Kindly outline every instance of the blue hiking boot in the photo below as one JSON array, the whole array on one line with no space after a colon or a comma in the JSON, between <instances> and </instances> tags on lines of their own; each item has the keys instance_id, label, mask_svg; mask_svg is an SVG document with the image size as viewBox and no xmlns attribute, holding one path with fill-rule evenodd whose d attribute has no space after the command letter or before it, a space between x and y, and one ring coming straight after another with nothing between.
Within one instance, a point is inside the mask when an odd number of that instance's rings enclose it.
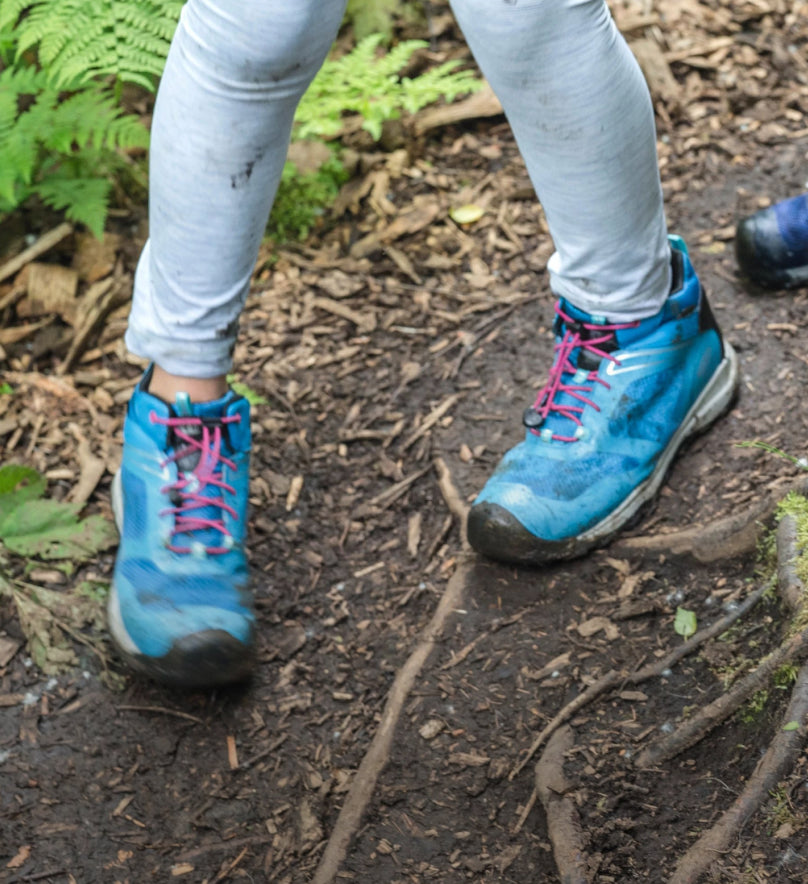
<instances>
[{"instance_id":1,"label":"blue hiking boot","mask_svg":"<svg viewBox=\"0 0 808 884\"><path fill-rule=\"evenodd\" d=\"M182 393L172 406L147 392L152 372L148 371L130 400L125 422L122 466L113 485L113 507L121 537L108 607L109 630L125 658L135 668L161 682L184 687L208 687L243 679L251 668L255 620L248 588L248 571L244 547L248 493L250 434L249 402L231 391L215 402L193 403Z\"/></svg>"},{"instance_id":2,"label":"blue hiking boot","mask_svg":"<svg viewBox=\"0 0 808 884\"><path fill-rule=\"evenodd\" d=\"M784 289L808 284L808 194L802 194L755 213L739 222L736 232L735 247L737 261L742 274L756 284L769 289Z\"/></svg>"},{"instance_id":3,"label":"blue hiking boot","mask_svg":"<svg viewBox=\"0 0 808 884\"><path fill-rule=\"evenodd\" d=\"M632 323L610 324L601 317L585 314L562 299L557 306L555 358L548 382L522 419L527 428L525 440L506 454L470 509L467 535L473 548L485 555L506 562L532 564L575 557L605 543L656 493L677 450L688 437L705 428L730 406L737 386L737 357L722 337L680 237L671 237L674 278L671 295L658 315Z\"/></svg>"}]
</instances>

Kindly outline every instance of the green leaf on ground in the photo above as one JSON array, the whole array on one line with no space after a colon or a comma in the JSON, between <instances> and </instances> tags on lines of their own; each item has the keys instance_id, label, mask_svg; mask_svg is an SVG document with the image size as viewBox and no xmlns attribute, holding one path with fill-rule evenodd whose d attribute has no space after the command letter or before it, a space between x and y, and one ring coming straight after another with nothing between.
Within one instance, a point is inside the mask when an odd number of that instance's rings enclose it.
<instances>
[{"instance_id":1,"label":"green leaf on ground","mask_svg":"<svg viewBox=\"0 0 808 884\"><path fill-rule=\"evenodd\" d=\"M799 729L800 725L798 721L790 721L782 727L782 730L787 732L794 731Z\"/></svg>"},{"instance_id":2,"label":"green leaf on ground","mask_svg":"<svg viewBox=\"0 0 808 884\"><path fill-rule=\"evenodd\" d=\"M36 470L20 465L6 465L0 468L0 525L9 514L24 502L41 497L45 491L46 481ZM0 529L0 539L3 533Z\"/></svg>"},{"instance_id":3,"label":"green leaf on ground","mask_svg":"<svg viewBox=\"0 0 808 884\"><path fill-rule=\"evenodd\" d=\"M227 380L232 390L237 394L245 398L252 405L264 405L269 401L247 385L241 382L235 380L233 375L228 375Z\"/></svg>"},{"instance_id":4,"label":"green leaf on ground","mask_svg":"<svg viewBox=\"0 0 808 884\"><path fill-rule=\"evenodd\" d=\"M22 556L46 559L63 559L86 560L93 557L96 553L115 544L117 535L111 523L98 514L80 521L79 514L83 505L43 499L47 480L34 470L24 466L6 465L0 469L0 541L8 551Z\"/></svg>"},{"instance_id":5,"label":"green leaf on ground","mask_svg":"<svg viewBox=\"0 0 808 884\"><path fill-rule=\"evenodd\" d=\"M695 612L679 607L678 607L675 615L674 628L675 632L685 638L692 636L697 631L697 618Z\"/></svg>"}]
</instances>

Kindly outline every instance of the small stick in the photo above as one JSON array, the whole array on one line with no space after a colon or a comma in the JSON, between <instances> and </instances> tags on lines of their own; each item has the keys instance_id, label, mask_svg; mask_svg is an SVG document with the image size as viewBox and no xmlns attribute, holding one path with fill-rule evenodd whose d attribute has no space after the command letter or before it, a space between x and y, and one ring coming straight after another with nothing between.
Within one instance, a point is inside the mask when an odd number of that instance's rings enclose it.
<instances>
[{"instance_id":1,"label":"small stick","mask_svg":"<svg viewBox=\"0 0 808 884\"><path fill-rule=\"evenodd\" d=\"M534 786L532 793L525 806L521 812L518 819L513 828L511 833L512 837L518 835L532 810L539 796L538 786Z\"/></svg>"},{"instance_id":2,"label":"small stick","mask_svg":"<svg viewBox=\"0 0 808 884\"><path fill-rule=\"evenodd\" d=\"M536 789L544 807L547 819L548 833L560 879L565 884L589 884L591 878L588 872L587 856L583 848L584 838L579 815L574 800L570 794L570 785L563 772L564 755L573 748L573 732L569 726L564 726L553 735L537 764L535 772Z\"/></svg>"},{"instance_id":3,"label":"small stick","mask_svg":"<svg viewBox=\"0 0 808 884\"><path fill-rule=\"evenodd\" d=\"M122 711L131 711L146 712L164 714L188 720L197 724L204 724L203 720L188 713L164 707L141 705L119 705L117 708Z\"/></svg>"},{"instance_id":4,"label":"small stick","mask_svg":"<svg viewBox=\"0 0 808 884\"><path fill-rule=\"evenodd\" d=\"M73 226L65 222L43 235L34 243L14 258L10 260L0 267L0 282L13 275L29 263L48 251L73 232Z\"/></svg>"},{"instance_id":5,"label":"small stick","mask_svg":"<svg viewBox=\"0 0 808 884\"><path fill-rule=\"evenodd\" d=\"M720 854L727 850L745 824L758 809L769 793L793 766L800 752L805 739L808 710L808 664L800 669L782 725L774 737L767 751L748 780L742 793L716 823L695 842L679 862L668 884L695 884ZM798 722L799 728L785 730L793 722Z\"/></svg>"},{"instance_id":6,"label":"small stick","mask_svg":"<svg viewBox=\"0 0 808 884\"><path fill-rule=\"evenodd\" d=\"M513 780L552 733L580 709L609 689L623 683L638 684L662 673L673 666L681 659L694 651L707 640L722 633L756 604L769 588L767 582L751 594L734 610L699 632L660 660L646 666L629 675L613 670L607 673L591 685L580 695L565 705L537 736L524 759L512 771L508 779Z\"/></svg>"},{"instance_id":7,"label":"small stick","mask_svg":"<svg viewBox=\"0 0 808 884\"><path fill-rule=\"evenodd\" d=\"M452 393L426 417L420 427L413 432L401 445L401 453L406 452L410 447L430 430L462 397L462 393Z\"/></svg>"}]
</instances>

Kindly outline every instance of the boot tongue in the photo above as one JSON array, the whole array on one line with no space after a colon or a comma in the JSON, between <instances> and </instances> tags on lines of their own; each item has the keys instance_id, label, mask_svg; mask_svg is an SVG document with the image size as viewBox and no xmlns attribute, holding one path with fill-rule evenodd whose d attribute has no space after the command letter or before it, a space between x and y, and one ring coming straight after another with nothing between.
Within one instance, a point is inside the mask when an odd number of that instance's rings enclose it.
<instances>
[{"instance_id":1,"label":"boot tongue","mask_svg":"<svg viewBox=\"0 0 808 884\"><path fill-rule=\"evenodd\" d=\"M178 469L182 472L192 472L197 466L201 456L201 449L192 447L180 439L176 440L177 447L182 447L190 449L183 456L176 461ZM180 392L176 394L174 406L174 410L177 417L199 417L194 413L189 394ZM202 426L190 423L181 427L182 433L196 440L202 438Z\"/></svg>"},{"instance_id":2,"label":"boot tongue","mask_svg":"<svg viewBox=\"0 0 808 884\"><path fill-rule=\"evenodd\" d=\"M236 398L236 394L229 390L224 397L210 402L192 403L190 397L187 393L177 393L173 407L174 415L178 418L185 417L212 421L225 415L232 399ZM177 436L174 441L174 449L190 449L176 460L178 469L183 472L191 472L197 468L202 454L201 449L193 447ZM196 440L201 439L203 434L202 424L190 423L179 428L184 435ZM223 444L222 449L225 455L229 449L229 445ZM226 433L222 442L226 442Z\"/></svg>"}]
</instances>

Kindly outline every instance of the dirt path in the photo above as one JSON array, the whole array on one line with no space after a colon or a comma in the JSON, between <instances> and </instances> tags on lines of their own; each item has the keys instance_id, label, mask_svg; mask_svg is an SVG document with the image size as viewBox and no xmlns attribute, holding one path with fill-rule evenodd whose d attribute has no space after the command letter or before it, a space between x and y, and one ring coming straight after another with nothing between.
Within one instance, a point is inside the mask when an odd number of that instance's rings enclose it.
<instances>
[{"instance_id":1,"label":"dirt path","mask_svg":"<svg viewBox=\"0 0 808 884\"><path fill-rule=\"evenodd\" d=\"M498 120L445 130L409 145L409 154L380 155L368 174L378 189L354 187L355 205L331 231L260 270L247 308L237 355L240 379L268 401L255 409L252 557L261 626L259 665L253 683L236 691L180 695L131 679L118 694L101 682L97 657L79 645L80 669L46 680L21 650L0 666L0 882L275 881L296 884L313 878L374 738L408 659L411 677L384 765L367 790L367 807L335 879L359 882L551 882L557 875L540 800L531 807L533 763L511 776L537 735L561 707L608 670L634 670L682 643L672 627L676 607L688 607L704 626L745 598L757 581L754 552L706 565L667 554L637 555L618 545L562 567L518 571L466 556L433 462L442 457L463 500L479 489L499 455L520 436L519 416L550 364L552 303L543 269L551 249L508 128ZM666 42L678 95L660 104L660 147L671 228L686 237L723 329L742 359L742 391L732 413L679 457L658 502L629 533L653 536L736 512L794 480L791 464L735 443L759 438L798 456L805 451L808 297L751 294L735 278L730 238L736 217L754 207L759 195L779 198L800 191L806 174L806 5L757 3L676 4ZM653 681L610 691L571 718L574 746L566 764L595 881L663 881L690 844L731 803L780 723L788 692L775 689L687 752L646 772L632 764L642 747L708 700L780 639L787 615L771 598L724 636ZM78 470L67 426L78 421L97 455L114 469L124 400L138 367L124 363L113 344L71 376L80 397L55 406L47 390L35 389L4 438L6 454L46 470ZM808 852L808 766L806 757L716 866L713 881L804 881ZM403 216L411 233L382 247L355 246ZM481 221L460 230L446 213L464 202L486 208ZM0 638L21 636L10 605L0 599ZM432 617L458 569L453 592L437 626ZM108 509L109 471L96 491L95 505ZM109 576L109 558L92 566L97 576Z\"/></svg>"}]
</instances>

